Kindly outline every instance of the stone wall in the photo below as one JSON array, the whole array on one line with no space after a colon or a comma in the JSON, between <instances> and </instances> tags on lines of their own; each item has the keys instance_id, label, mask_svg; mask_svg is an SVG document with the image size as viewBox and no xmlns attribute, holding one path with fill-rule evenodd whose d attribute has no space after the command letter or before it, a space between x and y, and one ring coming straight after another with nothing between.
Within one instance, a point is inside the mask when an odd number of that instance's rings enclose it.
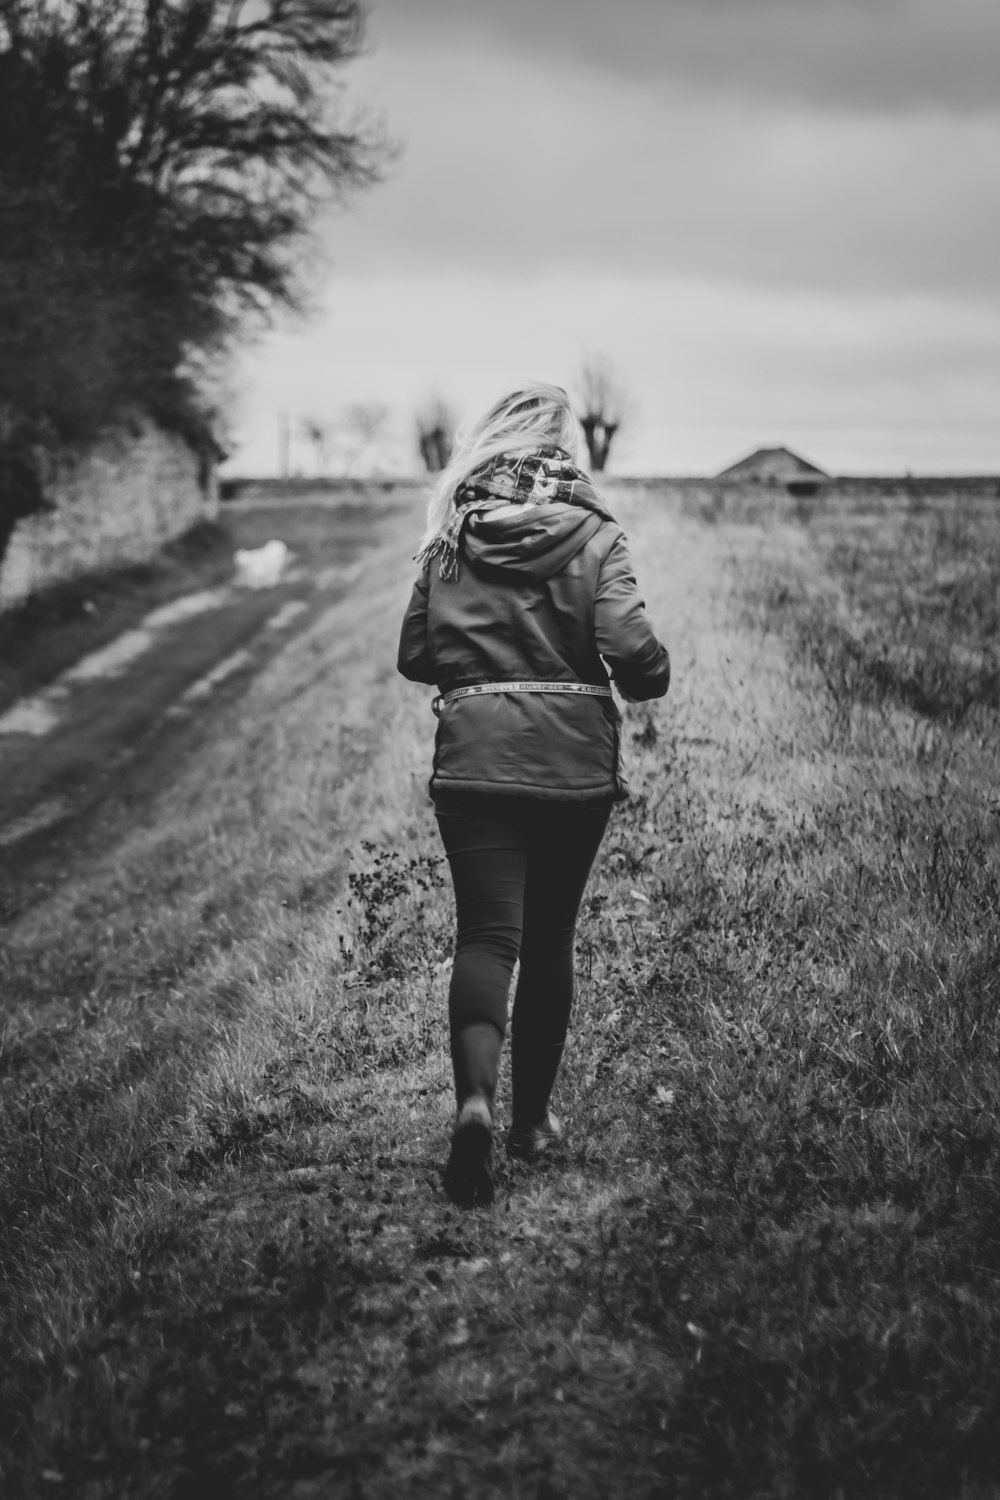
<instances>
[{"instance_id":1,"label":"stone wall","mask_svg":"<svg viewBox=\"0 0 1000 1500\"><path fill-rule=\"evenodd\" d=\"M166 542L200 520L216 516L218 501L214 471L182 439L150 424L110 435L81 458L56 463L46 491L52 508L18 522L0 567L0 608L10 605L41 588L90 571L147 559Z\"/></svg>"}]
</instances>

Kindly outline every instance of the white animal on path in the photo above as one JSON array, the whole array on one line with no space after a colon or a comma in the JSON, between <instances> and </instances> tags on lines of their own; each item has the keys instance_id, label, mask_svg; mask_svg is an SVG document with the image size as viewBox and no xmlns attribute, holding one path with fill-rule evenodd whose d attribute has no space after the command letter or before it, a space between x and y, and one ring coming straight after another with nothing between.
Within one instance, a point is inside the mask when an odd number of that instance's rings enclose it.
<instances>
[{"instance_id":1,"label":"white animal on path","mask_svg":"<svg viewBox=\"0 0 1000 1500\"><path fill-rule=\"evenodd\" d=\"M272 539L257 549L238 549L234 556L236 584L251 588L273 588L279 581L288 559L288 547L282 540Z\"/></svg>"}]
</instances>

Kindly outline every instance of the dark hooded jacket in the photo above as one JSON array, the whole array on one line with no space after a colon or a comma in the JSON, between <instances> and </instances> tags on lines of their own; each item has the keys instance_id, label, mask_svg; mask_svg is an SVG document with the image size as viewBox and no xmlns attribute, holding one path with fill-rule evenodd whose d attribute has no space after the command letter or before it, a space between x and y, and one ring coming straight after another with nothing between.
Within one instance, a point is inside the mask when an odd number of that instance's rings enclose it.
<instances>
[{"instance_id":1,"label":"dark hooded jacket","mask_svg":"<svg viewBox=\"0 0 1000 1500\"><path fill-rule=\"evenodd\" d=\"M436 558L427 562L417 580L402 625L397 668L409 680L437 685L441 692L476 684L520 680L609 684L609 669L619 689L630 699L643 700L664 696L671 678L668 653L655 636L638 592L625 535L616 522L577 505L556 502L506 507L470 517L460 538L458 577L442 579ZM622 799L628 795L620 760L620 716L612 699L581 694L501 693L459 699L440 708L430 792L472 791L564 800Z\"/></svg>"}]
</instances>

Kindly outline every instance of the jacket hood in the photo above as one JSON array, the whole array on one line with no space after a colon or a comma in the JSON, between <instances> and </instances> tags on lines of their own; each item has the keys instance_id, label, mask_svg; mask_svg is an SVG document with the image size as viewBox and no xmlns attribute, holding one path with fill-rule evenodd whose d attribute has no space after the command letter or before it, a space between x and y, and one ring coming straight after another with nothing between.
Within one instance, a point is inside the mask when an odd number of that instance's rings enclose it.
<instances>
[{"instance_id":1,"label":"jacket hood","mask_svg":"<svg viewBox=\"0 0 1000 1500\"><path fill-rule=\"evenodd\" d=\"M462 537L462 555L479 575L544 580L557 575L581 550L604 522L601 514L569 503L550 502L512 505L471 516Z\"/></svg>"}]
</instances>

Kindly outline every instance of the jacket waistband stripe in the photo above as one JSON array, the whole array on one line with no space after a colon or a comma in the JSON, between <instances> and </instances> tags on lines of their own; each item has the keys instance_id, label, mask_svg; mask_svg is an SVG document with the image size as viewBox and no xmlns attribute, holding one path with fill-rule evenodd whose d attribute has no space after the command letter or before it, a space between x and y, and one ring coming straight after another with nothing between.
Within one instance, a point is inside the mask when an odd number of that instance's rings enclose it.
<instances>
[{"instance_id":1,"label":"jacket waistband stripe","mask_svg":"<svg viewBox=\"0 0 1000 1500\"><path fill-rule=\"evenodd\" d=\"M604 698L613 697L610 687L584 683L547 681L511 681L483 683L453 690L443 695L439 702L446 704L463 698L486 694L509 693L575 693Z\"/></svg>"}]
</instances>

